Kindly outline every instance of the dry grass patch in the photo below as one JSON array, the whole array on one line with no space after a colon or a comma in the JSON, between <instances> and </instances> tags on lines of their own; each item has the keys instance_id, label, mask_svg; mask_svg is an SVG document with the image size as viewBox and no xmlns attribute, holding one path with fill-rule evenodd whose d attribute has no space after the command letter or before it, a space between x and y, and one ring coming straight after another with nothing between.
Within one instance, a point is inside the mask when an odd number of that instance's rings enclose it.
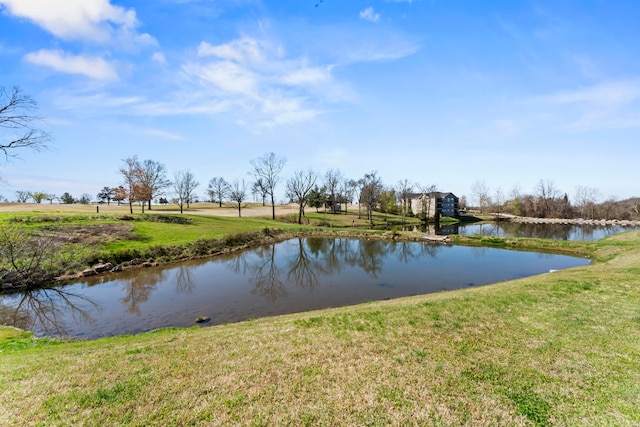
<instances>
[{"instance_id":1,"label":"dry grass patch","mask_svg":"<svg viewBox=\"0 0 640 427\"><path fill-rule=\"evenodd\" d=\"M57 226L43 226L38 229L38 234L46 236L58 242L91 245L100 245L110 242L132 240L136 238L133 232L133 225L126 223L111 223L109 224L83 225L68 225L63 227Z\"/></svg>"}]
</instances>

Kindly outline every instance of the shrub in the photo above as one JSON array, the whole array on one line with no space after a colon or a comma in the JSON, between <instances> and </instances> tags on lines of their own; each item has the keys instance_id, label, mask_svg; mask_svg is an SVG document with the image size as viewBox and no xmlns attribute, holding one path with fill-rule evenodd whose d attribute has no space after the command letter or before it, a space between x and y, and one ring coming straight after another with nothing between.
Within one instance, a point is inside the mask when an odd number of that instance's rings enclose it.
<instances>
[{"instance_id":1,"label":"shrub","mask_svg":"<svg viewBox=\"0 0 640 427\"><path fill-rule=\"evenodd\" d=\"M0 226L0 284L10 284L12 289L33 288L52 283L56 277L66 272L80 269L90 254L83 245L67 245L57 240L51 235L36 234L14 226Z\"/></svg>"}]
</instances>

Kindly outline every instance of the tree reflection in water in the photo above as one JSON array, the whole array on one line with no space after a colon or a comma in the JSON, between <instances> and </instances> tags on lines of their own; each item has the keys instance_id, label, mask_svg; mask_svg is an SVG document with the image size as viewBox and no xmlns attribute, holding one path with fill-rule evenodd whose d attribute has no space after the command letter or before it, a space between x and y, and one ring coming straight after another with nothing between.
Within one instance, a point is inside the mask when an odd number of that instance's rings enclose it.
<instances>
[{"instance_id":1,"label":"tree reflection in water","mask_svg":"<svg viewBox=\"0 0 640 427\"><path fill-rule=\"evenodd\" d=\"M70 314L74 322L92 323L93 319L88 311L99 311L101 307L87 297L67 291L60 287L35 290L28 290L23 292L18 303L10 306L0 305L0 324L12 326L26 330L40 331L47 335L64 335L68 333L65 320Z\"/></svg>"},{"instance_id":2,"label":"tree reflection in water","mask_svg":"<svg viewBox=\"0 0 640 427\"><path fill-rule=\"evenodd\" d=\"M286 296L287 292L281 277L281 271L276 264L275 253L275 244L268 247L261 247L256 253L259 258L255 264L249 266L249 270L252 277L250 281L254 286L252 293L262 296L272 301L276 300L280 297Z\"/></svg>"},{"instance_id":3,"label":"tree reflection in water","mask_svg":"<svg viewBox=\"0 0 640 427\"><path fill-rule=\"evenodd\" d=\"M327 274L327 271L318 259L310 254L311 249L307 250L304 244L305 240L299 237L297 240L299 250L299 254L290 258L288 262L288 268L287 279L296 284L297 287L313 289L318 285L319 279L319 274Z\"/></svg>"},{"instance_id":4,"label":"tree reflection in water","mask_svg":"<svg viewBox=\"0 0 640 427\"><path fill-rule=\"evenodd\" d=\"M178 269L176 280L176 292L184 294L191 294L195 288L195 285L192 279L191 274L192 268L188 266L182 265Z\"/></svg>"},{"instance_id":5,"label":"tree reflection in water","mask_svg":"<svg viewBox=\"0 0 640 427\"><path fill-rule=\"evenodd\" d=\"M249 275L249 282L254 286L252 293L266 298L273 302L287 295L286 284L291 283L301 288L313 289L319 285L322 277L338 274L346 267L361 269L374 280L382 273L385 258L394 253L403 264L422 256L435 257L438 250L434 245L417 245L413 242L394 242L379 240L330 239L318 238L299 238L294 241L298 250L284 259L279 258L275 245L266 246L253 251L239 254L230 260L229 268L236 273Z\"/></svg>"},{"instance_id":6,"label":"tree reflection in water","mask_svg":"<svg viewBox=\"0 0 640 427\"><path fill-rule=\"evenodd\" d=\"M159 282L163 281L164 277L164 270L147 270L143 273L135 274L128 280L123 283L123 291L125 295L121 300L123 304L131 314L141 315L140 304L147 301Z\"/></svg>"}]
</instances>

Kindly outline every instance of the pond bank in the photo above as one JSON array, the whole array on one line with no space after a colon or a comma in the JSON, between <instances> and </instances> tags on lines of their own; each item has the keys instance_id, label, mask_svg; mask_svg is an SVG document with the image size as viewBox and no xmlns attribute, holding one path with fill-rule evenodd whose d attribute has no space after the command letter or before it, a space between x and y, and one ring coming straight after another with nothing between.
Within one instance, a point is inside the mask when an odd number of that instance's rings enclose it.
<instances>
[{"instance_id":1,"label":"pond bank","mask_svg":"<svg viewBox=\"0 0 640 427\"><path fill-rule=\"evenodd\" d=\"M615 219L607 220L594 220L578 218L571 219L559 218L539 218L514 216L503 214L498 214L495 218L499 221L506 221L520 223L545 224L583 225L610 226L623 226L636 227L640 226L640 220L619 220Z\"/></svg>"},{"instance_id":2,"label":"pond bank","mask_svg":"<svg viewBox=\"0 0 640 427\"><path fill-rule=\"evenodd\" d=\"M640 233L634 231L596 242L595 258L610 260L584 267L487 286L248 321L206 328L169 330L90 341L67 343L51 339L35 339L14 329L0 328L0 408L0 425L323 425L592 425L639 425L640 381L640 334L638 305L640 301Z\"/></svg>"}]
</instances>

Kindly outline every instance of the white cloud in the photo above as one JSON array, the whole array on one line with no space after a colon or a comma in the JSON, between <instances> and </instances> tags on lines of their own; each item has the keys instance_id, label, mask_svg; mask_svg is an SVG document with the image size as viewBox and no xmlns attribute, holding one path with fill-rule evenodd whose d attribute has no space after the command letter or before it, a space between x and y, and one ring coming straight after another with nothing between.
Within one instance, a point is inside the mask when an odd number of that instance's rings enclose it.
<instances>
[{"instance_id":1,"label":"white cloud","mask_svg":"<svg viewBox=\"0 0 640 427\"><path fill-rule=\"evenodd\" d=\"M380 14L375 12L373 8L374 7L368 7L360 12L359 17L364 20L366 20L372 22L378 22L380 18Z\"/></svg>"},{"instance_id":2,"label":"white cloud","mask_svg":"<svg viewBox=\"0 0 640 427\"><path fill-rule=\"evenodd\" d=\"M187 81L208 91L210 100L206 101L209 108L226 108L238 112L241 118L238 123L256 128L270 127L308 120L320 113L318 106L328 101L325 94L335 95L331 73L332 65L317 66L309 64L306 58L289 58L281 46L268 40L245 36L223 44L215 45L205 42L200 43L197 50L197 58L183 65L182 70ZM210 98L216 99L217 103L212 105Z\"/></svg>"},{"instance_id":3,"label":"white cloud","mask_svg":"<svg viewBox=\"0 0 640 427\"><path fill-rule=\"evenodd\" d=\"M183 70L186 74L197 78L200 83L211 88L216 89L225 93L236 94L243 94L249 96L256 94L258 77L251 71L231 61L221 61L204 64L196 63L189 63L184 65Z\"/></svg>"},{"instance_id":4,"label":"white cloud","mask_svg":"<svg viewBox=\"0 0 640 427\"><path fill-rule=\"evenodd\" d=\"M203 57L210 56L214 56L222 59L234 61L245 64L251 63L256 64L264 61L264 51L267 46L262 46L258 40L247 37L242 38L228 43L215 46L203 41L198 48L198 56Z\"/></svg>"},{"instance_id":5,"label":"white cloud","mask_svg":"<svg viewBox=\"0 0 640 427\"><path fill-rule=\"evenodd\" d=\"M279 79L282 83L294 86L301 85L313 85L328 82L331 78L331 70L334 66L327 66L323 67L303 67L292 70L286 74L285 74Z\"/></svg>"},{"instance_id":6,"label":"white cloud","mask_svg":"<svg viewBox=\"0 0 640 427\"><path fill-rule=\"evenodd\" d=\"M25 60L33 64L49 67L57 71L69 74L80 74L96 80L118 80L118 74L113 66L102 58L96 57L73 55L67 54L59 50L47 50L43 49L38 51L29 53L23 57Z\"/></svg>"},{"instance_id":7,"label":"white cloud","mask_svg":"<svg viewBox=\"0 0 640 427\"><path fill-rule=\"evenodd\" d=\"M308 121L329 110L329 105L344 102L350 102L357 98L348 85L337 82L333 72L337 66L346 66L355 62L387 61L413 54L419 49L419 45L405 37L388 33L364 39L359 38L355 44L347 44L341 48L335 63L321 63L303 55L290 55L281 44L266 37L243 36L217 45L203 40L197 47L195 55L180 67L182 79L176 82L180 89L165 100L151 103L142 103L134 108L136 112L156 115L173 114L225 114L235 118L236 123L255 129L262 129Z\"/></svg>"},{"instance_id":8,"label":"white cloud","mask_svg":"<svg viewBox=\"0 0 640 427\"><path fill-rule=\"evenodd\" d=\"M151 58L154 62L164 65L168 64L167 63L167 61L165 55L161 52L154 52Z\"/></svg>"},{"instance_id":9,"label":"white cloud","mask_svg":"<svg viewBox=\"0 0 640 427\"><path fill-rule=\"evenodd\" d=\"M132 44L137 46L157 43L150 35L136 33L135 28L138 24L135 11L119 6L111 5L109 0L58 0L54 1L42 0L0 0L0 4L4 6L6 11L12 15L27 19L49 32L58 38L68 40L89 40L96 43L104 44L114 42L128 46Z\"/></svg>"}]
</instances>

